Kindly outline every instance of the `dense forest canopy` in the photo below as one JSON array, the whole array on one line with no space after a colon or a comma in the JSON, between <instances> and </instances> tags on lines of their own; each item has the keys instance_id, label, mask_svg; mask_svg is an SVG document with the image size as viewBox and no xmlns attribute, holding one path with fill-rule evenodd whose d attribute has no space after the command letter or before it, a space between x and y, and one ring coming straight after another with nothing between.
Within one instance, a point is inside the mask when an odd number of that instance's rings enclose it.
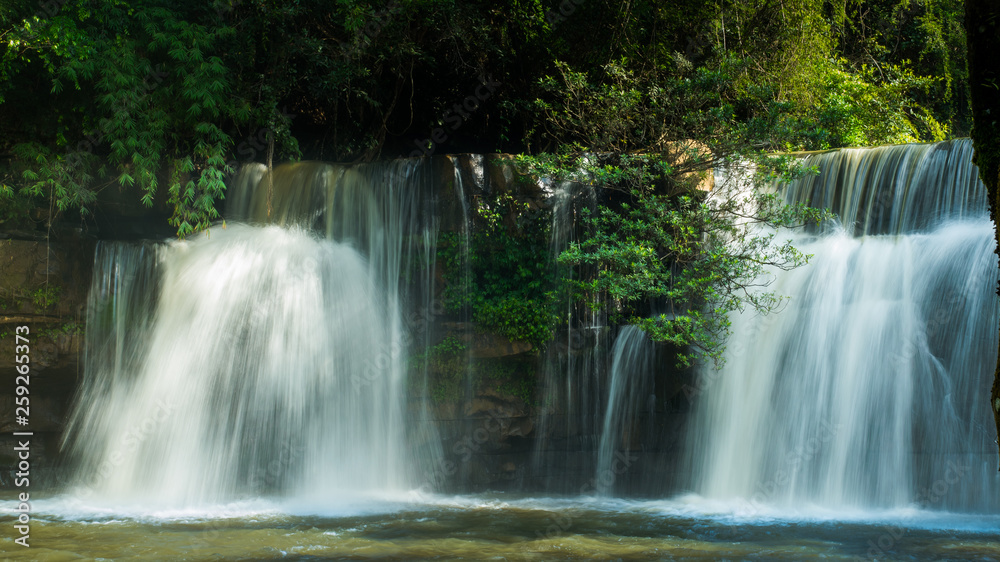
<instances>
[{"instance_id":1,"label":"dense forest canopy","mask_svg":"<svg viewBox=\"0 0 1000 562\"><path fill-rule=\"evenodd\" d=\"M749 2L682 0L663 2L593 0L465 2L435 0L258 2L254 1L179 2L99 0L3 1L0 5L0 26L5 50L0 68L0 177L5 225L31 228L29 218L45 223L45 210L86 213L103 189L126 190L148 205L165 199L172 213L171 223L181 235L207 227L216 217L226 175L242 161L270 162L301 158L348 161L448 152L566 153L581 150L653 150L669 141L694 137L711 145L723 137L768 150L795 150L938 139L969 134L970 118L962 3L958 0L753 0Z\"/></svg>"}]
</instances>

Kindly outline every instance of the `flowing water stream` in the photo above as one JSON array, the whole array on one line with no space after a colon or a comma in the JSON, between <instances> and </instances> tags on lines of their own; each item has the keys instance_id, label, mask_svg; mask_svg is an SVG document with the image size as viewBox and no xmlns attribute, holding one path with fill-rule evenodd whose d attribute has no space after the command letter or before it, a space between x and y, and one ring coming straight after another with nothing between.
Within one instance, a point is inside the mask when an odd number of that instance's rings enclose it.
<instances>
[{"instance_id":1,"label":"flowing water stream","mask_svg":"<svg viewBox=\"0 0 1000 562\"><path fill-rule=\"evenodd\" d=\"M750 511L761 504L794 507L813 505L829 509L888 509L912 505L963 512L1000 513L1000 481L996 469L995 436L987 399L997 344L998 305L995 293L997 274L992 224L987 213L983 186L970 171L971 145L967 142L896 146L867 150L845 150L812 156L807 161L823 172L788 187L790 199L833 208L842 223L821 234L798 234L796 247L815 256L809 266L775 275L773 289L789 297L780 313L764 316L751 313L736 316L726 364L706 390L690 434L695 476L692 488L707 497L740 499Z\"/></svg>"},{"instance_id":2,"label":"flowing water stream","mask_svg":"<svg viewBox=\"0 0 1000 562\"><path fill-rule=\"evenodd\" d=\"M772 288L789 297L778 315L735 314L725 367L704 371L678 454L684 477L617 498L631 455L640 455L657 420L656 374L663 359L639 330L623 326L612 343L598 315L557 335L569 341L592 332L572 354L550 349L539 394L563 405L560 416L540 419L541 428L585 428L564 454L536 446L531 464L546 485L522 492L444 495L422 486L428 468L441 464L441 438L430 407L411 398L427 385L425 369L407 359L430 342L438 233L446 226L461 233L468 218L467 197L482 185L436 185L440 170L416 159L361 167L303 163L276 168L246 167L232 186L228 224L186 241L152 244L102 243L97 251L88 314L85 376L67 432L65 450L75 474L68 488L34 499L31 550L4 538L0 548L9 559L292 559L359 558L548 560L553 559L1000 559L1000 489L987 396L997 342L996 260L982 186L975 177L968 140L947 143L839 151L807 157L822 172L787 188L789 200L834 208L840 224L794 235L800 248L815 256L809 266L775 274ZM573 491L549 466L586 457L599 479L613 473L608 485ZM556 186L553 255L569 240L569 186ZM12 522L11 498L4 495L0 520Z\"/></svg>"}]
</instances>

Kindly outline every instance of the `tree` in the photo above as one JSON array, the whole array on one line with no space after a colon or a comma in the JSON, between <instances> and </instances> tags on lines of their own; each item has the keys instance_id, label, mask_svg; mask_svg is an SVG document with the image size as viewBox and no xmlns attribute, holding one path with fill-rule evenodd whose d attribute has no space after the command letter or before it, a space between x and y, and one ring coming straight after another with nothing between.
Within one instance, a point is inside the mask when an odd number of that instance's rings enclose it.
<instances>
[{"instance_id":1,"label":"tree","mask_svg":"<svg viewBox=\"0 0 1000 562\"><path fill-rule=\"evenodd\" d=\"M716 70L688 68L681 59L677 70L632 71L622 63L607 64L597 81L560 64L558 76L546 79L544 86L552 97L536 102L548 133L574 142L563 144L561 153L519 158L520 165L535 175L594 184L619 194L616 201L602 206L587 222L590 232L561 255L559 261L592 273L570 279L582 300L597 308L613 311L611 321L637 324L655 341L672 343L685 351L678 355L684 365L699 356L721 361L729 326L727 313L750 307L764 314L776 310L783 300L767 289L769 268L788 269L804 264L808 257L777 237L777 230L825 219L826 213L802 206L790 206L763 188L767 182L799 173L791 159L767 156L762 150L785 104L737 119L733 107L741 98L728 66ZM698 189L713 166L726 166L731 180L715 187L710 194Z\"/></svg>"},{"instance_id":2,"label":"tree","mask_svg":"<svg viewBox=\"0 0 1000 562\"><path fill-rule=\"evenodd\" d=\"M881 73L885 67L902 68L930 81L909 90L920 105L931 110L936 120L950 128L955 136L967 135L969 130L968 74L966 66L966 40L963 22L964 9L962 0L843 0L834 18L835 35L837 39L839 55L855 67L867 66Z\"/></svg>"},{"instance_id":3,"label":"tree","mask_svg":"<svg viewBox=\"0 0 1000 562\"><path fill-rule=\"evenodd\" d=\"M276 103L254 104L239 93L239 77L223 59L236 34L232 27L215 25L216 12L190 7L188 11L154 1L129 3L113 0L88 0L64 5L53 3L7 30L8 44L2 63L2 73L10 79L0 101L14 93L14 86L35 75L49 82L49 95L41 98L55 108L39 121L48 125L49 134L31 135L11 147L16 161L1 186L6 197L48 197L59 210L80 209L86 212L96 199L96 192L112 185L137 192L143 204L151 206L162 183L173 214L170 220L180 236L205 228L219 216L215 203L225 195L224 177L231 171L227 157L234 146L232 125L256 123L278 133L279 140L288 140L287 123L275 117ZM295 143L286 143L294 154Z\"/></svg>"},{"instance_id":4,"label":"tree","mask_svg":"<svg viewBox=\"0 0 1000 562\"><path fill-rule=\"evenodd\" d=\"M440 127L448 138L433 144L435 152L552 152L576 139L556 137L553 123L538 119L536 99L550 99L546 77L559 77L558 62L598 85L610 61L639 76L689 73L703 84L721 71L727 75L725 102L740 124L776 118L767 141L772 148L833 148L847 144L931 140L962 130L965 84L956 0L752 0L747 2L568 0L561 2L522 0L451 2L440 0L357 0L284 2L123 0L12 0L0 4L0 33L5 38L0 68L0 216L25 218L24 208L89 211L101 189L119 189L145 202L162 201L180 235L203 228L217 218L226 172L241 161L269 162L301 158L348 161L406 156ZM453 109L486 83L501 85L471 111ZM623 130L625 143L643 147L650 140ZM702 95L673 84L670 90L686 96Z\"/></svg>"},{"instance_id":5,"label":"tree","mask_svg":"<svg viewBox=\"0 0 1000 562\"><path fill-rule=\"evenodd\" d=\"M973 123L972 138L975 149L974 163L979 167L980 176L987 189L991 216L997 231L998 246L996 252L1000 251L1000 163L1000 70L995 63L996 52L1000 52L1000 6L989 0L966 0L966 28L968 36L969 66ZM1000 445L1000 350L998 350L998 364L995 371L990 400L998 434L998 445Z\"/></svg>"}]
</instances>

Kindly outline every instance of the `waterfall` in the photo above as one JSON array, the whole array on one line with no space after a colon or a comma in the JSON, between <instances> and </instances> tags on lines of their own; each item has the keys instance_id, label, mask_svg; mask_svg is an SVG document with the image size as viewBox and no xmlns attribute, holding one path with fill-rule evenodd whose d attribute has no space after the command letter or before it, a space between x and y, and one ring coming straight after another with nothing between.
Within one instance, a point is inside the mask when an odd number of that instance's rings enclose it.
<instances>
[{"instance_id":1,"label":"waterfall","mask_svg":"<svg viewBox=\"0 0 1000 562\"><path fill-rule=\"evenodd\" d=\"M445 420L439 435L427 390L428 365L411 360L443 336L433 321L444 312L435 296L443 284L435 262L440 232L455 232L468 253L470 204L494 187L483 156L354 165L311 163L243 167L228 190L227 222L189 240L155 244L100 243L90 293L84 377L64 438L79 489L111 502L186 505L262 496L309 498L329 505L359 494L436 488L472 474L471 462L448 469L442 445L482 428L477 419ZM790 272L774 271L772 290L790 297L781 311L767 316L735 314L724 368L703 371L687 431L686 486L712 499L742 499L742 505L882 509L914 505L961 511L997 510L996 481L992 420L987 398L995 357L998 314L993 232L967 140L944 143L832 151L802 157L821 171L785 188L788 201L831 207L840 218L837 226L792 235L813 263ZM654 495L673 484L661 485L683 413L667 401L678 400L677 379L638 328L623 326L611 346L611 330L598 312L568 304L568 322L534 364L541 375L531 444L521 442L533 488L572 494L600 492ZM554 259L578 233L578 214L598 203L592 187L543 184L537 198L552 210L550 257ZM640 455L642 460L620 475L615 461Z\"/></svg>"},{"instance_id":2,"label":"waterfall","mask_svg":"<svg viewBox=\"0 0 1000 562\"><path fill-rule=\"evenodd\" d=\"M532 452L532 471L538 478L538 487L548 493L593 493L594 450L600 427L604 390L603 382L609 338L603 311L567 298L564 303L567 322L556 329L553 340L542 358L538 393L543 406L538 417L537 437ZM558 258L580 234L581 217L597 208L597 194L594 186L565 181L555 182L542 178L539 183L552 209L549 249L549 261L556 275L573 275L573 271L558 264Z\"/></svg>"},{"instance_id":3,"label":"waterfall","mask_svg":"<svg viewBox=\"0 0 1000 562\"><path fill-rule=\"evenodd\" d=\"M638 438L635 434L639 422L637 413L655 413L655 396L652 392L654 357L654 347L646 334L638 327L630 325L623 327L613 346L607 400L598 448L598 458L595 485L598 490L605 493L611 492L617 477L623 473L621 460L623 451L637 448Z\"/></svg>"},{"instance_id":4,"label":"waterfall","mask_svg":"<svg viewBox=\"0 0 1000 562\"><path fill-rule=\"evenodd\" d=\"M738 500L752 511L775 506L815 506L838 509L885 509L909 507L979 512L1000 510L993 429L988 396L996 356L998 324L997 271L992 224L987 213L984 189L971 162L971 142L963 140L944 143L845 150L807 156L804 163L821 171L787 186L787 200L831 207L844 225L819 234L799 233L795 238L798 248L814 256L809 265L789 272L775 272L774 290L789 297L783 310L763 317L750 311L733 315L733 333L722 370L702 373L706 384L688 437L694 490L706 498Z\"/></svg>"},{"instance_id":5,"label":"waterfall","mask_svg":"<svg viewBox=\"0 0 1000 562\"><path fill-rule=\"evenodd\" d=\"M894 145L866 149L842 149L806 157L804 165L820 169L819 175L809 175L789 187L788 202L801 203L818 208L828 208L836 212L848 234L898 234L925 230L945 220L976 219L986 214L986 189L978 179L977 168L971 164L974 149L969 138L939 143Z\"/></svg>"},{"instance_id":6,"label":"waterfall","mask_svg":"<svg viewBox=\"0 0 1000 562\"><path fill-rule=\"evenodd\" d=\"M351 496L407 490L418 484L419 472L437 460L439 443L420 391L426 381L407 372L410 347L425 345L431 318L438 217L430 163L412 160L357 166L304 163L279 166L270 172L261 166L246 166L233 181L228 217L259 225L230 222L187 240L158 245L103 244L99 247L88 311L88 338L84 381L67 428L65 446L74 465L78 489L106 501L188 506L265 495L303 498L332 504Z\"/></svg>"}]
</instances>

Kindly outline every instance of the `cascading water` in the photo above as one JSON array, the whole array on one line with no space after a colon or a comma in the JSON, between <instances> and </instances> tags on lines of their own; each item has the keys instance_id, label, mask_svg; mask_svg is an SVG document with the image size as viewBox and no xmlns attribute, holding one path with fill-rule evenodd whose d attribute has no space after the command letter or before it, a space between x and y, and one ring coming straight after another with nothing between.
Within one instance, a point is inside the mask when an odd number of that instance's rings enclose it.
<instances>
[{"instance_id":1,"label":"cascading water","mask_svg":"<svg viewBox=\"0 0 1000 562\"><path fill-rule=\"evenodd\" d=\"M403 427L402 365L395 364L383 369L378 377L365 377L366 370L388 352L395 323L383 295L359 253L345 245L318 240L303 231L235 225L160 249L159 293L142 292L154 310L149 326L126 324L123 317L134 313L125 297L146 276L130 274L149 263L129 258L131 247L102 248L102 254L118 262L119 268L94 274L97 286L112 281L128 287L111 296L96 291L91 303L91 318L111 317L110 330L93 336L113 343L107 351L88 359L88 376L80 408L71 423L69 433L83 437L73 444L82 461L78 473L105 500L125 502L138 500L185 505L222 501L266 493L316 494L399 489L405 482Z\"/></svg>"},{"instance_id":2,"label":"cascading water","mask_svg":"<svg viewBox=\"0 0 1000 562\"><path fill-rule=\"evenodd\" d=\"M977 168L971 164L973 150L971 141L964 139L950 142L886 146L870 149L844 149L806 157L805 166L818 166L820 175L809 175L796 182L787 191L789 201L833 210L837 214L847 233L854 235L873 234L898 234L929 229L945 220L980 219L987 213L985 188L978 179Z\"/></svg>"},{"instance_id":3,"label":"cascading water","mask_svg":"<svg viewBox=\"0 0 1000 562\"><path fill-rule=\"evenodd\" d=\"M980 187L967 163L968 142L831 153L809 158L825 172L797 183L789 198L836 208L847 228L798 236L798 247L816 255L811 266L775 276L778 291L792 296L781 314L736 316L727 367L685 387L689 373L671 371L669 352L626 326L613 341L603 319L569 308L570 321L533 365L522 356L517 365L543 373L536 404L501 441L493 441L514 419L483 418L482 404L497 404L489 393L457 405L478 407L463 420L453 404L428 407L428 364L419 355L454 326L432 298L443 282L434 264L439 232L461 232L468 244L468 211L499 171L472 157L351 166L305 163L277 167L247 166L229 188L229 225L180 243L98 245L89 307L84 382L66 435L78 482L90 497L31 495L32 554L11 546L13 557L201 559L348 558L664 558L995 559L1000 555L993 434L985 401L997 329L991 232ZM595 206L594 191L565 185L530 200L553 211L552 257L574 236L577 209ZM516 498L487 491L477 461L486 460L510 476L505 482L574 496ZM662 498L677 489L678 439L691 426L692 487L706 497ZM10 526L27 516L17 501L0 506L0 517ZM465 477L472 496L435 495ZM909 510L911 504L985 514ZM750 511L733 514L732 498Z\"/></svg>"},{"instance_id":4,"label":"cascading water","mask_svg":"<svg viewBox=\"0 0 1000 562\"><path fill-rule=\"evenodd\" d=\"M765 317L736 316L727 367L684 390L687 373L671 371L669 350L651 344L638 329L623 326L610 346L612 329L571 307L571 321L534 363L517 363L543 373L537 404L502 441L492 442L510 420L481 417L492 395L457 403L467 418L428 403L428 364L420 354L454 326L431 299L443 287L434 263L439 231L461 232L468 243L468 210L496 175L476 158L354 166L319 164L246 168L230 189L229 225L185 241L159 244L99 244L89 308L84 380L66 437L79 484L92 494L36 498L32 492L31 517L42 519L44 549L54 557L251 558L439 557L712 558L997 558L997 479L986 395L997 329L992 238L980 187L966 163L968 144L959 142L811 156L825 174L798 182L789 198L835 206L848 228L797 235L799 248L816 255L810 267L775 274L776 290L792 296L782 312ZM572 237L575 209L594 204L593 192L561 185L531 203L552 206L552 257ZM573 496L517 498L485 491L478 460L502 464L511 484ZM704 497L662 498L677 489L677 439L691 426L693 487ZM837 162L850 159L867 172L845 175ZM0 514L9 523L21 517L11 501ZM472 496L435 495L448 488L471 489ZM481 458L463 454L479 445ZM912 504L951 512L909 509Z\"/></svg>"},{"instance_id":5,"label":"cascading water","mask_svg":"<svg viewBox=\"0 0 1000 562\"><path fill-rule=\"evenodd\" d=\"M282 166L270 173L258 166L245 167L232 188L231 216L258 223L276 222L284 226L261 227L232 223L191 239L160 246L102 245L91 294L85 381L67 431L67 447L76 466L77 484L108 501L190 506L269 494L316 499L332 504L349 496L400 491L414 487L420 467L436 458L437 439L423 403L408 400L423 380L408 380L406 358L415 338L426 339L430 316L437 221L427 165L416 160L358 167L306 164ZM418 312L404 316L404 303L411 299ZM304 228L327 232L325 241Z\"/></svg>"},{"instance_id":6,"label":"cascading water","mask_svg":"<svg viewBox=\"0 0 1000 562\"><path fill-rule=\"evenodd\" d=\"M971 162L971 144L966 140L946 143L848 150L809 156L805 165L818 166L821 173L788 186L789 200L831 207L846 225L818 235L798 234L797 247L814 256L809 266L775 274L774 290L789 297L783 311L762 317L751 312L733 316L733 333L723 371L709 374L689 437L695 492L712 499L742 499L752 512L767 506L817 506L836 509L887 509L915 505L932 509L982 512L1000 509L999 486L988 392L996 354L999 311L994 290L997 274L992 225L987 214L984 189Z\"/></svg>"},{"instance_id":7,"label":"cascading water","mask_svg":"<svg viewBox=\"0 0 1000 562\"><path fill-rule=\"evenodd\" d=\"M594 489L592 474L594 465L593 452L600 429L601 407L604 394L602 380L606 367L608 331L603 312L597 307L583 306L565 299L566 324L558 327L552 342L546 351L541 368L541 383L538 391L543 408L538 418L537 438L532 453L532 471L539 479L538 487L550 493L592 493ZM558 257L577 236L582 215L597 208L597 195L593 186L564 181L555 183L543 178L539 185L547 195L552 212L549 247L549 261L557 276L572 273L569 268L559 271Z\"/></svg>"},{"instance_id":8,"label":"cascading water","mask_svg":"<svg viewBox=\"0 0 1000 562\"><path fill-rule=\"evenodd\" d=\"M599 439L597 469L595 479L597 490L606 493L612 491L614 482L621 472L622 460L622 452L635 448L637 440L633 433L639 423L636 414L640 412L651 413L655 411L656 398L652 391L654 361L655 357L653 345L646 334L638 327L630 325L622 328L613 347L606 407Z\"/></svg>"}]
</instances>

